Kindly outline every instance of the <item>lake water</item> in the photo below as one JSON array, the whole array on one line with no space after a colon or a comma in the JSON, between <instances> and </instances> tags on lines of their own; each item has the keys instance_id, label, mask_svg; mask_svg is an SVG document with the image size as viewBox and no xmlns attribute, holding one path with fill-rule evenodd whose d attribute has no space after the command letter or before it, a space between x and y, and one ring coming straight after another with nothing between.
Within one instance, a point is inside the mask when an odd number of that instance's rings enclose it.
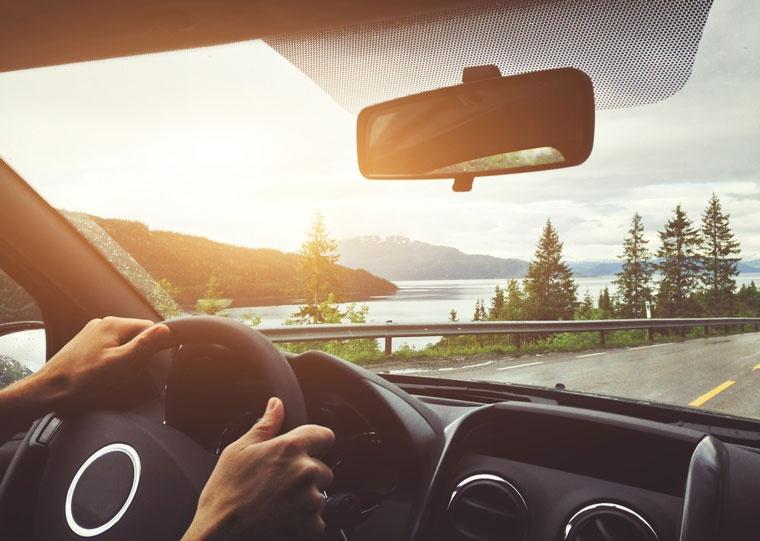
<instances>
[{"instance_id":1,"label":"lake water","mask_svg":"<svg viewBox=\"0 0 760 541\"><path fill-rule=\"evenodd\" d=\"M448 320L449 313L452 308L458 311L460 321L471 321L476 300L481 297L487 305L496 285L504 287L508 279L476 279L465 280L397 281L398 291L393 295L374 298L360 303L369 306L368 322L379 323L390 321L401 323L439 322ZM247 312L253 312L262 318L261 326L268 327L280 325L297 310L298 305L294 304L230 309L232 317ZM601 290L613 282L614 276L587 277L576 277L579 297L583 296L587 290L596 301ZM435 340L428 338L393 339L394 349L404 344L420 347ZM737 281L737 287L754 280L760 286L760 273L741 274Z\"/></svg>"}]
</instances>

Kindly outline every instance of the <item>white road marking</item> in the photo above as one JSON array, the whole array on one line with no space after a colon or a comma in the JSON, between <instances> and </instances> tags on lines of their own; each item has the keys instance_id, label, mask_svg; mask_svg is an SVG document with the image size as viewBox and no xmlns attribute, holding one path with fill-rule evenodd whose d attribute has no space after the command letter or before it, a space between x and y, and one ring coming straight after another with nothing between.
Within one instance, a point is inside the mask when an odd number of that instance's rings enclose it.
<instances>
[{"instance_id":1,"label":"white road marking","mask_svg":"<svg viewBox=\"0 0 760 541\"><path fill-rule=\"evenodd\" d=\"M476 368L489 365L494 363L496 361L487 361L483 362L474 364L455 367L453 368L460 369L467 369Z\"/></svg>"},{"instance_id":2,"label":"white road marking","mask_svg":"<svg viewBox=\"0 0 760 541\"><path fill-rule=\"evenodd\" d=\"M428 369L403 368L405 369L401 369L391 370L387 373L397 375L410 374L430 372L432 370Z\"/></svg>"},{"instance_id":3,"label":"white road marking","mask_svg":"<svg viewBox=\"0 0 760 541\"><path fill-rule=\"evenodd\" d=\"M581 355L576 356L576 358L583 358L597 356L606 354L608 352L600 352L596 353L593 353L589 354Z\"/></svg>"},{"instance_id":4,"label":"white road marking","mask_svg":"<svg viewBox=\"0 0 760 541\"><path fill-rule=\"evenodd\" d=\"M628 348L628 350L637 350L656 347L669 346L673 344L671 343L661 343L659 344L655 344L643 346L633 347Z\"/></svg>"},{"instance_id":5,"label":"white road marking","mask_svg":"<svg viewBox=\"0 0 760 541\"><path fill-rule=\"evenodd\" d=\"M535 362L527 363L516 365L506 367L498 368L499 371L511 369L544 364L543 363L543 361L539 361Z\"/></svg>"},{"instance_id":6,"label":"white road marking","mask_svg":"<svg viewBox=\"0 0 760 541\"><path fill-rule=\"evenodd\" d=\"M459 370L465 370L470 369L477 368L489 365L494 363L496 361L490 360L492 361L487 361L479 363L472 364L459 366L455 366L443 367L435 369L436 371L445 372ZM429 369L425 371L430 371Z\"/></svg>"}]
</instances>

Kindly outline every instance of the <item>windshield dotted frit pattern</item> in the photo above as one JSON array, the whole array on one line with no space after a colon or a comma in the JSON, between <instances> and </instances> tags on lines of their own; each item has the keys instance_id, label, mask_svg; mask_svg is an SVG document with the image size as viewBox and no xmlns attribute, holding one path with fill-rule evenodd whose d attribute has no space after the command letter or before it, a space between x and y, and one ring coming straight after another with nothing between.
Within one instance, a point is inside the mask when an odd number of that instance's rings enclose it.
<instances>
[{"instance_id":1,"label":"windshield dotted frit pattern","mask_svg":"<svg viewBox=\"0 0 760 541\"><path fill-rule=\"evenodd\" d=\"M24 321L42 321L42 316L38 306L32 297L9 276L0 269L0 324Z\"/></svg>"},{"instance_id":2,"label":"windshield dotted frit pattern","mask_svg":"<svg viewBox=\"0 0 760 541\"><path fill-rule=\"evenodd\" d=\"M293 35L272 37L265 41L313 80L349 112L357 112L365 106L398 97L460 83L463 67L495 63L505 75L569 66L583 70L593 79L597 109L622 108L660 101L676 93L688 79L713 0L654 1L650 0L569 0L551 1L523 0L512 2L484 1L415 15Z\"/></svg>"}]
</instances>

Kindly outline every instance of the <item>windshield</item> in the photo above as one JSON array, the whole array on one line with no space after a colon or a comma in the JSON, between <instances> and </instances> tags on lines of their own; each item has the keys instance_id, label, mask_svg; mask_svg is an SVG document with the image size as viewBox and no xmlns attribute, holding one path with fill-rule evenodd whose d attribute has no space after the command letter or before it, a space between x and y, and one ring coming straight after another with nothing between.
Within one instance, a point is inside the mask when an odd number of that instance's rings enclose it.
<instances>
[{"instance_id":1,"label":"windshield","mask_svg":"<svg viewBox=\"0 0 760 541\"><path fill-rule=\"evenodd\" d=\"M361 179L356 163L354 106L330 91L315 71L332 69L328 54L322 66L292 64L282 43L262 41L0 74L0 155L107 256L165 317L206 312L238 319L262 329L287 326L376 323L389 329L370 338L350 339L337 333L315 342L283 341L281 347L295 352L320 348L379 372L527 384L652 401L760 418L756 386L760 371L760 338L756 321L703 318L760 317L760 179L760 105L760 67L758 63L760 4L718 1L711 7L687 81L647 104L617 99L607 84L603 107L597 110L594 147L588 162L573 168L476 180L472 193L453 193L446 181L380 182ZM503 327L481 335L471 322L502 323L521 321L573 321L576 327ZM458 322L457 329L424 326ZM684 318L693 321L662 323L661 318Z\"/></svg>"}]
</instances>

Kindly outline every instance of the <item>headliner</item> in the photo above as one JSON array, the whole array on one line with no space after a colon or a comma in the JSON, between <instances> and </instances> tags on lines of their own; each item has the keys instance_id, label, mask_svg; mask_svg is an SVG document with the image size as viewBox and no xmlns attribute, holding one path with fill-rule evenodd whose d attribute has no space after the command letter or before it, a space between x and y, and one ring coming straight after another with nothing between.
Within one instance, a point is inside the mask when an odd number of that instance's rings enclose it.
<instances>
[{"instance_id":1,"label":"headliner","mask_svg":"<svg viewBox=\"0 0 760 541\"><path fill-rule=\"evenodd\" d=\"M199 47L243 41L280 34L305 31L410 14L436 7L469 3L469 0L386 0L382 2L362 0L57 0L0 0L0 72L77 62Z\"/></svg>"}]
</instances>

